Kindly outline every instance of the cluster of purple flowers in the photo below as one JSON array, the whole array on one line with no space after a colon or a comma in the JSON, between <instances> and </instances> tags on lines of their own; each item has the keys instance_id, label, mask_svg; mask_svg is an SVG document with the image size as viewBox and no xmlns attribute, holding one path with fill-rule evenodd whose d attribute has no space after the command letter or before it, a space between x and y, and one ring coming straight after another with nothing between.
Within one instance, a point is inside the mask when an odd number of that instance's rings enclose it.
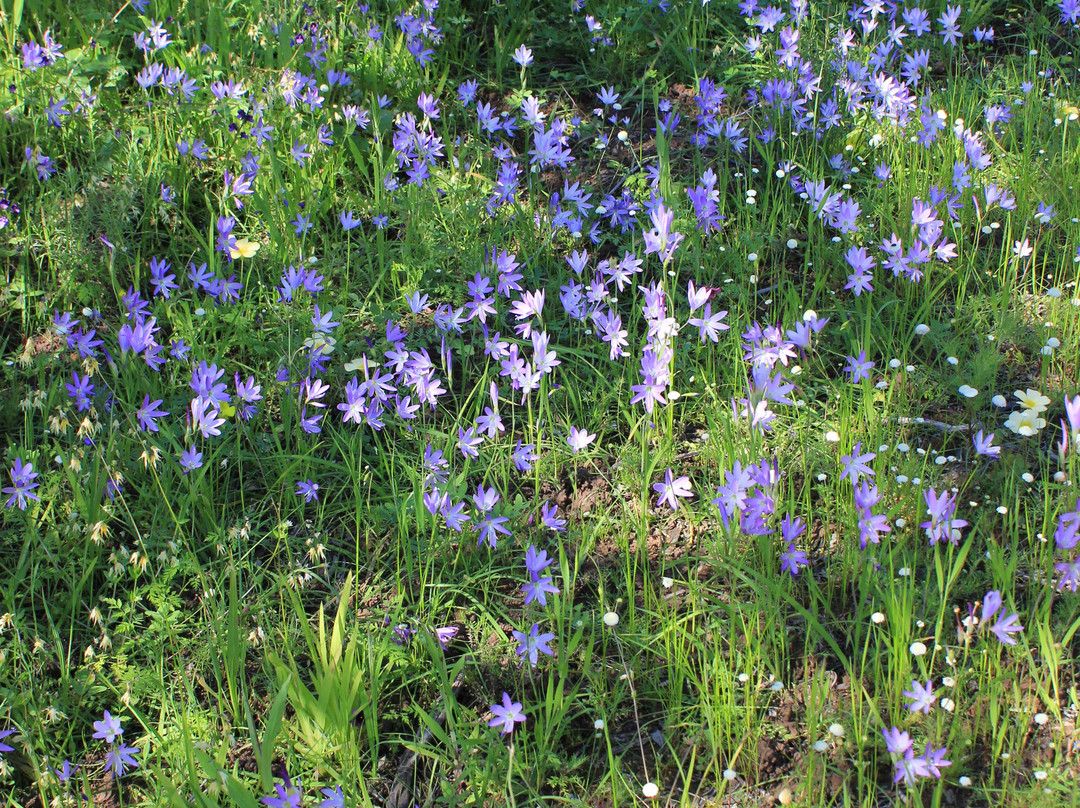
<instances>
[{"instance_id":1,"label":"cluster of purple flowers","mask_svg":"<svg viewBox=\"0 0 1080 808\"><path fill-rule=\"evenodd\" d=\"M931 778L940 779L942 769L952 765L952 762L944 758L948 750L944 747L936 749L928 742L922 755L916 756L913 742L908 733L893 727L883 731L887 749L894 761L895 774L894 783L904 783L910 786L915 784L918 780Z\"/></svg>"},{"instance_id":2,"label":"cluster of purple flowers","mask_svg":"<svg viewBox=\"0 0 1080 808\"><path fill-rule=\"evenodd\" d=\"M141 752L138 748L129 746L122 739L124 731L121 725L121 718L112 715L109 711L105 709L102 721L95 721L93 725L94 731L92 738L104 740L110 747L106 757L106 768L111 771L115 778L120 778L128 771L139 768L137 757Z\"/></svg>"}]
</instances>

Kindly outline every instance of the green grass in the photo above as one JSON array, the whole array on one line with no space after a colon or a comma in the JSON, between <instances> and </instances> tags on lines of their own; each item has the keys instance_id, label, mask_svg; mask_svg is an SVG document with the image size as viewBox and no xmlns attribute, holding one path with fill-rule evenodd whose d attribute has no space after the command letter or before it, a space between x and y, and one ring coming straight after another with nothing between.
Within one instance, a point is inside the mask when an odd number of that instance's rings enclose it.
<instances>
[{"instance_id":1,"label":"green grass","mask_svg":"<svg viewBox=\"0 0 1080 808\"><path fill-rule=\"evenodd\" d=\"M916 45L930 50L907 125L847 108L833 36L852 21L833 3L810 8L798 44L824 89L806 107L820 121L837 85L840 123L815 136L746 92L794 76L771 56L792 13L749 55L749 28L734 4L601 2L578 13L569 4L450 2L438 7L432 63L419 66L394 15L424 13L422 4L195 4L153 0L147 8L19 1L2 6L0 145L0 243L0 433L6 486L15 460L34 463L38 499L0 514L0 729L11 729L0 770L6 805L76 804L82 793L107 806L257 806L290 776L314 806L339 787L347 805L746 805L873 806L903 799L918 805L1075 805L1079 604L1055 567L1076 557L1054 534L1076 503L1077 438L1058 452L1065 402L1078 394L1080 243L1074 30L1054 9L982 4L963 10L964 46L943 48L938 23ZM523 290L546 292L532 329L546 332L560 363L523 398L484 347L496 331L530 360L537 351L500 294L486 322L447 327L444 306L466 307L475 273L499 283L495 255L516 255ZM360 362L392 364L389 319L415 361L424 350L445 392L406 423L389 403L381 428L341 422L346 383L387 372ZM746 348L755 328L795 330L810 309L830 322L776 366L790 388L769 406L769 430L753 427L737 399L759 400ZM559 293L634 252L642 270L605 299L626 332L625 356L612 358L593 321L568 314ZM880 245L893 234L912 247L912 201L934 199L932 185L945 190L936 211L957 255L927 261L920 283L893 276ZM663 289L672 349L662 404L631 404L650 327L645 286ZM732 472L765 462L764 529L736 525L711 501ZM570 123L573 164L531 171L523 101L534 96L545 120ZM870 451L887 532L861 550L858 510L841 456ZM215 363L230 395L218 436L200 436L191 419L192 367ZM916 754L947 747L943 775L897 785L883 730L908 731ZM418 187L394 154L405 112L442 141ZM133 291L160 328L161 370L119 345ZM790 186L793 174L860 204L857 226L841 232ZM645 250L652 175L683 239L669 261ZM118 715L140 765L113 779L93 722ZM928 489L955 494L960 535L931 546L923 529ZM992 160L945 212L957 162L974 160L951 128L962 117ZM994 589L1023 626L1012 647L969 618ZM687 304L687 282L714 288L710 311L728 311L717 342L701 339ZM725 87L717 134L705 150L693 142L703 77ZM427 447L446 456L439 489L473 518L464 531L449 528L424 466ZM1050 398L1037 436L1022 436L1004 425L1029 387ZM199 86L194 99L135 81L149 60L186 72ZM507 533L477 547L477 486L495 490ZM104 342L94 359L81 355L54 326L54 312L69 312ZM720 231L703 233L688 194L713 170ZM547 603L523 602L530 544L550 558ZM323 370L311 373L314 302L338 322ZM781 517L802 518L805 564L794 576L785 571ZM874 256L873 290L856 296L845 287L851 246ZM187 278L204 261L208 274L242 283L237 300L219 304ZM23 67L23 44L52 32L65 57L35 71ZM321 290L283 300L277 288L289 267L321 275ZM555 653L522 666L514 634L536 626ZM259 250L231 261L216 245L224 216ZM458 441L489 409L504 426L467 457ZM517 118L518 132L493 137L477 122L477 101ZM528 717L507 737L488 724L505 691ZM693 487L674 513L653 489L669 468ZM944 110L945 130L929 147L916 143L924 94L927 111ZM161 19L174 41L148 60L134 40ZM912 680L933 680L937 701L928 715L907 709ZM242 419L233 376L262 386L255 417ZM864 64L890 28L885 16L847 55ZM513 199L499 205L501 156L523 167ZM155 298L150 260L169 262L180 289ZM289 103L296 72L315 75L316 104ZM577 233L564 182L591 192ZM75 372L96 386L84 411L66 391ZM610 223L615 202L638 204L636 230ZM872 377L854 384L842 367L864 350ZM159 431L140 429L137 411L160 398ZM993 431L1000 458L976 455L971 437ZM989 132L984 108L1004 103L1013 117ZM985 203L990 183L1016 198L1009 209ZM313 31L324 38L326 64L308 65ZM247 92L217 100L209 85L233 80ZM732 120L750 141L741 153L722 134ZM517 442L536 447L530 470L514 465ZM566 443L572 426L597 436L578 452ZM248 168L259 158L249 195L230 184ZM308 375L329 385L321 401L300 386ZM439 99L438 119L417 109L421 92ZM69 114L52 126L44 110L62 98ZM580 279L566 260L577 249L590 254ZM670 108L683 118L675 133L656 129ZM455 94L471 78L479 95L467 108ZM975 44L971 29L993 25L995 43ZM259 145L250 130L260 116L274 139ZM607 85L620 92L619 110L596 99ZM56 173L39 179L36 154L51 157ZM351 85L329 86L327 69L349 73ZM202 464L185 472L179 458L193 447ZM295 493L301 481L318 483L317 501ZM177 150L204 139L205 161ZM534 51L528 69L513 61L519 45ZM65 759L78 769L65 783L55 773ZM302 426L324 402L319 432ZM346 231L337 216L347 210L362 223ZM168 355L178 339L192 349L185 359ZM443 648L435 631L457 628Z\"/></svg>"}]
</instances>

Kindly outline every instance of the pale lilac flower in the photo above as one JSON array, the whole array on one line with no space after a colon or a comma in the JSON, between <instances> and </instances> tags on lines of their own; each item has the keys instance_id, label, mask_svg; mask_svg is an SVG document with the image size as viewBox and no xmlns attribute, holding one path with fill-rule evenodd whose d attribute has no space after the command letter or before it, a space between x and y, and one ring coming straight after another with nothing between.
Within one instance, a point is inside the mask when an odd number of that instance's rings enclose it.
<instances>
[{"instance_id":1,"label":"pale lilac flower","mask_svg":"<svg viewBox=\"0 0 1080 808\"><path fill-rule=\"evenodd\" d=\"M574 454L594 442L596 434L587 432L586 430L571 426L569 435L566 439Z\"/></svg>"},{"instance_id":2,"label":"pale lilac flower","mask_svg":"<svg viewBox=\"0 0 1080 808\"><path fill-rule=\"evenodd\" d=\"M679 510L678 498L693 498L693 494L689 477L685 475L674 479L672 469L668 468L666 473L664 482L655 483L652 487L654 491L659 492L658 506L667 503L673 511Z\"/></svg>"},{"instance_id":3,"label":"pale lilac flower","mask_svg":"<svg viewBox=\"0 0 1080 808\"><path fill-rule=\"evenodd\" d=\"M491 711L496 716L487 723L489 727L502 726L501 734L506 735L514 730L516 723L525 723L527 716L522 711L522 704L513 702L508 694L504 691L501 705L496 704L491 706Z\"/></svg>"},{"instance_id":4,"label":"pale lilac flower","mask_svg":"<svg viewBox=\"0 0 1080 808\"><path fill-rule=\"evenodd\" d=\"M918 680L912 680L911 691L905 691L901 694L913 701L906 706L913 712L922 712L927 715L930 713L932 705L936 701L936 697L933 692L932 680L928 681L924 687Z\"/></svg>"}]
</instances>

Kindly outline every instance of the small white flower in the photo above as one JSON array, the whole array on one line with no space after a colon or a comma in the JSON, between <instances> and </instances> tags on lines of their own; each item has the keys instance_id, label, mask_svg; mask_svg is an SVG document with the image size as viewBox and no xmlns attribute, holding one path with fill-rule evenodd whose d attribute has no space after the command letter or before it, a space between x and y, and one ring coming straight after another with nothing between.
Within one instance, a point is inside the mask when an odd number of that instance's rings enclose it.
<instances>
[{"instance_id":1,"label":"small white flower","mask_svg":"<svg viewBox=\"0 0 1080 808\"><path fill-rule=\"evenodd\" d=\"M770 689L774 692L780 692L784 690L784 685L781 680L777 680L771 684Z\"/></svg>"},{"instance_id":2,"label":"small white flower","mask_svg":"<svg viewBox=\"0 0 1080 808\"><path fill-rule=\"evenodd\" d=\"M788 249L794 249L798 246L798 242L795 238L787 240L786 245Z\"/></svg>"},{"instance_id":3,"label":"small white flower","mask_svg":"<svg viewBox=\"0 0 1080 808\"><path fill-rule=\"evenodd\" d=\"M669 589L672 587L674 582L672 578L668 577L663 577L661 580L662 588Z\"/></svg>"},{"instance_id":4,"label":"small white flower","mask_svg":"<svg viewBox=\"0 0 1080 808\"><path fill-rule=\"evenodd\" d=\"M963 787L969 787L972 785L972 781L970 777L965 775L960 777L958 781L959 785Z\"/></svg>"},{"instance_id":5,"label":"small white flower","mask_svg":"<svg viewBox=\"0 0 1080 808\"><path fill-rule=\"evenodd\" d=\"M1033 483L1034 479L1033 475L1029 472L1022 473L1022 480L1027 483Z\"/></svg>"},{"instance_id":6,"label":"small white flower","mask_svg":"<svg viewBox=\"0 0 1080 808\"><path fill-rule=\"evenodd\" d=\"M875 624L881 625L886 619L885 614L879 611L875 612L871 615L871 621Z\"/></svg>"},{"instance_id":7,"label":"small white flower","mask_svg":"<svg viewBox=\"0 0 1080 808\"><path fill-rule=\"evenodd\" d=\"M969 399L977 396L979 391L975 388L967 384L963 384L958 389L960 394Z\"/></svg>"},{"instance_id":8,"label":"small white flower","mask_svg":"<svg viewBox=\"0 0 1080 808\"><path fill-rule=\"evenodd\" d=\"M758 254L752 252L747 255L747 260L750 262L756 262L758 259Z\"/></svg>"},{"instance_id":9,"label":"small white flower","mask_svg":"<svg viewBox=\"0 0 1080 808\"><path fill-rule=\"evenodd\" d=\"M738 675L738 681L745 684L749 679L749 675L744 672Z\"/></svg>"},{"instance_id":10,"label":"small white flower","mask_svg":"<svg viewBox=\"0 0 1080 808\"><path fill-rule=\"evenodd\" d=\"M835 737L843 737L845 733L845 729L842 724L836 723L832 723L828 728L829 733Z\"/></svg>"},{"instance_id":11,"label":"small white flower","mask_svg":"<svg viewBox=\"0 0 1080 808\"><path fill-rule=\"evenodd\" d=\"M903 453L907 453L910 448L908 444L904 442L899 442L896 447L897 451Z\"/></svg>"},{"instance_id":12,"label":"small white flower","mask_svg":"<svg viewBox=\"0 0 1080 808\"><path fill-rule=\"evenodd\" d=\"M653 799L659 794L659 788L655 783L647 782L642 787L642 794L647 799Z\"/></svg>"},{"instance_id":13,"label":"small white flower","mask_svg":"<svg viewBox=\"0 0 1080 808\"><path fill-rule=\"evenodd\" d=\"M831 430L825 433L825 438L826 442L832 443L836 443L840 441L840 437L837 431Z\"/></svg>"},{"instance_id":14,"label":"small white flower","mask_svg":"<svg viewBox=\"0 0 1080 808\"><path fill-rule=\"evenodd\" d=\"M930 326L921 323L916 326L914 330L915 334L921 336L926 335L930 330Z\"/></svg>"},{"instance_id":15,"label":"small white flower","mask_svg":"<svg viewBox=\"0 0 1080 808\"><path fill-rule=\"evenodd\" d=\"M609 628L613 628L619 624L619 614L610 611L604 614L603 619L604 624Z\"/></svg>"},{"instance_id":16,"label":"small white flower","mask_svg":"<svg viewBox=\"0 0 1080 808\"><path fill-rule=\"evenodd\" d=\"M819 740L814 743L812 747L814 751L820 753L825 752L828 748L828 743L823 740Z\"/></svg>"},{"instance_id":17,"label":"small white flower","mask_svg":"<svg viewBox=\"0 0 1080 808\"><path fill-rule=\"evenodd\" d=\"M959 361L957 357L953 356L948 356L947 361L950 365L957 366Z\"/></svg>"},{"instance_id":18,"label":"small white flower","mask_svg":"<svg viewBox=\"0 0 1080 808\"><path fill-rule=\"evenodd\" d=\"M955 687L955 679L950 676L943 676L942 679L942 686L947 687Z\"/></svg>"},{"instance_id":19,"label":"small white flower","mask_svg":"<svg viewBox=\"0 0 1080 808\"><path fill-rule=\"evenodd\" d=\"M604 730L605 723L603 719L596 719L594 722L594 729L598 732Z\"/></svg>"},{"instance_id":20,"label":"small white flower","mask_svg":"<svg viewBox=\"0 0 1080 808\"><path fill-rule=\"evenodd\" d=\"M895 526L899 529L903 529L906 525L906 518L900 517L895 520Z\"/></svg>"},{"instance_id":21,"label":"small white flower","mask_svg":"<svg viewBox=\"0 0 1080 808\"><path fill-rule=\"evenodd\" d=\"M924 656L927 652L927 646L923 643L919 641L915 641L909 646L909 650L913 656L919 657Z\"/></svg>"},{"instance_id":22,"label":"small white flower","mask_svg":"<svg viewBox=\"0 0 1080 808\"><path fill-rule=\"evenodd\" d=\"M910 576L911 572L910 568L902 567L898 570L897 574L902 577L906 577Z\"/></svg>"},{"instance_id":23,"label":"small white flower","mask_svg":"<svg viewBox=\"0 0 1080 808\"><path fill-rule=\"evenodd\" d=\"M1037 781L1042 781L1047 779L1048 775L1046 771L1042 770L1037 770L1034 772L1034 776Z\"/></svg>"},{"instance_id":24,"label":"small white flower","mask_svg":"<svg viewBox=\"0 0 1080 808\"><path fill-rule=\"evenodd\" d=\"M952 713L955 709L955 704L954 700L948 697L946 697L941 700L940 705L946 712Z\"/></svg>"},{"instance_id":25,"label":"small white flower","mask_svg":"<svg viewBox=\"0 0 1080 808\"><path fill-rule=\"evenodd\" d=\"M1001 515L1005 515L1009 512L1007 506L1001 505L996 508L997 513Z\"/></svg>"},{"instance_id":26,"label":"small white flower","mask_svg":"<svg viewBox=\"0 0 1080 808\"><path fill-rule=\"evenodd\" d=\"M1042 712L1035 714L1033 719L1036 724L1040 726L1044 725L1048 722L1049 718L1048 714Z\"/></svg>"},{"instance_id":27,"label":"small white flower","mask_svg":"<svg viewBox=\"0 0 1080 808\"><path fill-rule=\"evenodd\" d=\"M723 775L724 779L730 782L736 779L737 775L736 771L730 768L724 769Z\"/></svg>"}]
</instances>

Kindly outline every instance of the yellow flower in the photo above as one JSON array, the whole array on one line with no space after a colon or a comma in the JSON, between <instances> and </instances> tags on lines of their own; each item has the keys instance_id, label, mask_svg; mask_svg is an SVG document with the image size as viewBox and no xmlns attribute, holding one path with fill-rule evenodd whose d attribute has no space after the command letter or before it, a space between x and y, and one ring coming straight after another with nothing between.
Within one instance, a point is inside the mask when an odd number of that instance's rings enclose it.
<instances>
[{"instance_id":1,"label":"yellow flower","mask_svg":"<svg viewBox=\"0 0 1080 808\"><path fill-rule=\"evenodd\" d=\"M253 242L245 238L241 238L236 241L230 249L230 254L233 259L253 257L258 251L261 245L257 242Z\"/></svg>"}]
</instances>

